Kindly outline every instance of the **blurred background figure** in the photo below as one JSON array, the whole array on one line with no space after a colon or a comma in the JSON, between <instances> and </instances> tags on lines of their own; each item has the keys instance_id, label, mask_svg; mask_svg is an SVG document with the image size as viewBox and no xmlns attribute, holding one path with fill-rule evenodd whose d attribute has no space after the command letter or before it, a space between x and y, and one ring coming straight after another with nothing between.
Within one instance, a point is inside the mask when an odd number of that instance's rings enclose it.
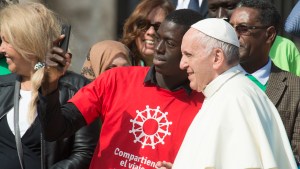
<instances>
[{"instance_id":1,"label":"blurred background figure","mask_svg":"<svg viewBox=\"0 0 300 169\"><path fill-rule=\"evenodd\" d=\"M137 6L130 16L129 16L124 25L123 30L123 36L120 41L125 44L131 50L133 55L132 60L132 65L149 66L153 65L154 47L154 37L160 25L164 19L170 12L174 10L173 4L168 0L142 0Z\"/></svg>"},{"instance_id":2,"label":"blurred background figure","mask_svg":"<svg viewBox=\"0 0 300 169\"><path fill-rule=\"evenodd\" d=\"M81 71L81 67L91 46L97 42L108 39L117 40L121 38L125 21L130 15L137 5L141 0L93 0L77 1L74 4L74 0L19 0L19 2L35 1L39 1L47 5L51 9L55 11L68 20L72 27L70 43L70 49L73 55L71 69L78 73ZM287 1L277 0L270 0L278 9L284 21L298 0L291 0ZM292 40L297 45L298 49L300 45L300 39L285 32L280 30L279 34ZM12 0L1 0L9 2ZM176 3L177 0L171 0ZM225 2L228 0L221 0Z\"/></svg>"},{"instance_id":3,"label":"blurred background figure","mask_svg":"<svg viewBox=\"0 0 300 169\"><path fill-rule=\"evenodd\" d=\"M237 6L240 1L241 0L208 0L208 17L213 18L225 18L228 22L233 11Z\"/></svg>"},{"instance_id":4,"label":"blurred background figure","mask_svg":"<svg viewBox=\"0 0 300 169\"><path fill-rule=\"evenodd\" d=\"M49 169L87 169L89 165L98 140L99 130L99 122L78 130L75 134L63 139L58 139L54 142L46 142L42 134L40 122L37 118L36 104L38 101L38 90L44 77L45 66L44 62L47 51L53 46L53 41L60 36L61 29L61 25L57 15L41 4L34 3L22 4L10 5L0 11L1 29L1 38L2 42L0 50L4 55L9 69L12 73L8 75L0 76L0 154L1 168L10 169L19 169L19 168L32 169L48 168ZM58 83L60 93L59 100L62 103L66 103L80 88L89 83L89 80L78 74L64 70L64 74L61 78ZM67 54L67 63L71 63L70 56ZM59 53L65 53L61 49Z\"/></svg>"},{"instance_id":5,"label":"blurred background figure","mask_svg":"<svg viewBox=\"0 0 300 169\"><path fill-rule=\"evenodd\" d=\"M70 0L39 0L44 3L51 9L57 12L59 15L64 17L72 27L69 48L73 55L72 59L73 61L70 69L76 71L74 72L80 73L83 64L85 60L87 54L91 46L97 42L108 39L116 39L117 24L116 26L117 11L116 9L117 5L115 0L111 1L103 0L76 0L78 1Z\"/></svg>"},{"instance_id":6,"label":"blurred background figure","mask_svg":"<svg viewBox=\"0 0 300 169\"><path fill-rule=\"evenodd\" d=\"M176 6L176 10L179 9L191 9L195 11L200 13L203 17L206 17L208 12L207 0L172 0L173 4Z\"/></svg>"},{"instance_id":7,"label":"blurred background figure","mask_svg":"<svg viewBox=\"0 0 300 169\"><path fill-rule=\"evenodd\" d=\"M300 76L300 67L298 66L300 63L300 54L295 44L290 40L284 37L278 35L280 31L281 26L280 26L277 31L277 35L270 51L270 58L274 61L275 65L282 69L290 72L296 75ZM208 9L209 13L208 16L210 17L225 18L227 22L230 18L233 11L238 7L241 0L208 0Z\"/></svg>"},{"instance_id":8,"label":"blurred background figure","mask_svg":"<svg viewBox=\"0 0 300 169\"><path fill-rule=\"evenodd\" d=\"M103 0L94 0L76 1L76 3L72 0L66 0L62 1L58 0L19 0L19 2L35 1L39 1L46 4L49 7L63 16L69 21L72 26L72 34L70 44L70 49L73 54L73 62L71 66L71 69L77 72L80 72L81 66L85 59L86 53L88 53L90 47L97 42L107 39L117 40L122 36L124 21L131 13L140 1L141 0L109 0L111 1ZM270 0L279 10L284 19L284 21L298 0L283 1L279 0ZM296 38L280 30L279 34L289 38L290 39L299 46L300 42L299 38ZM1 0L3 1L12 2L11 0ZM174 1L176 4L176 0L171 0ZM224 2L227 0L223 0Z\"/></svg>"},{"instance_id":9,"label":"blurred background figure","mask_svg":"<svg viewBox=\"0 0 300 169\"><path fill-rule=\"evenodd\" d=\"M83 67L80 73L90 80L94 80L97 76L105 71L114 67L127 66L131 65L130 58L130 51L125 45L120 42L115 41L111 40L104 40L106 41L99 42L92 46L83 65Z\"/></svg>"},{"instance_id":10,"label":"blurred background figure","mask_svg":"<svg viewBox=\"0 0 300 169\"><path fill-rule=\"evenodd\" d=\"M284 26L285 31L289 33L298 37L300 37L300 11L299 13L300 9L300 2L299 0L292 10L287 19Z\"/></svg>"}]
</instances>

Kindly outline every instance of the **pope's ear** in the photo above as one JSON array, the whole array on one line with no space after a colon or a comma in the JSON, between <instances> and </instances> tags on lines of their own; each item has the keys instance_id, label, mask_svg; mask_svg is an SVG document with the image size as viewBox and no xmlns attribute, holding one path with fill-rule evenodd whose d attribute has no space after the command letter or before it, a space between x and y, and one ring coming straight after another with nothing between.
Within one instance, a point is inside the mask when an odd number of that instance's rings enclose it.
<instances>
[{"instance_id":1,"label":"pope's ear","mask_svg":"<svg viewBox=\"0 0 300 169\"><path fill-rule=\"evenodd\" d=\"M212 62L214 62L213 66L215 67L213 68L217 68L221 67L222 64L223 66L225 59L225 58L223 50L219 48L215 48L214 50L213 48L214 61Z\"/></svg>"}]
</instances>

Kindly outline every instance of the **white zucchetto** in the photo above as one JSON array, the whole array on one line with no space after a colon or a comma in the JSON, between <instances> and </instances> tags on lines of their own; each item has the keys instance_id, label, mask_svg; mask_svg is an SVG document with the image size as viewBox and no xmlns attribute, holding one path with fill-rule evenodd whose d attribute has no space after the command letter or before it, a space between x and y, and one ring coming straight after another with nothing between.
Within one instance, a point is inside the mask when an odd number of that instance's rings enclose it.
<instances>
[{"instance_id":1,"label":"white zucchetto","mask_svg":"<svg viewBox=\"0 0 300 169\"><path fill-rule=\"evenodd\" d=\"M193 28L200 31L205 34L209 36L224 42L231 44L235 46L240 47L240 44L236 33L235 30L229 23L222 19L218 18L210 18L206 19L199 21L191 26Z\"/></svg>"}]
</instances>

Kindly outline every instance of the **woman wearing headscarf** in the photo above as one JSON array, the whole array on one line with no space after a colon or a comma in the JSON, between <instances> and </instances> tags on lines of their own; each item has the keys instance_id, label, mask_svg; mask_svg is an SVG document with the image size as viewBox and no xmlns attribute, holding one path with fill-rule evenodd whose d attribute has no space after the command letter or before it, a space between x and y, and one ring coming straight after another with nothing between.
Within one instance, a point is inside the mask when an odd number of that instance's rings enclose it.
<instances>
[{"instance_id":1,"label":"woman wearing headscarf","mask_svg":"<svg viewBox=\"0 0 300 169\"><path fill-rule=\"evenodd\" d=\"M130 64L131 66L129 56L130 58L130 50L123 44L119 42L111 40L106 40L97 43L93 45L84 63L81 72L82 76L83 75L90 80L93 80L99 75L105 71L114 67L125 66L129 66Z\"/></svg>"}]
</instances>

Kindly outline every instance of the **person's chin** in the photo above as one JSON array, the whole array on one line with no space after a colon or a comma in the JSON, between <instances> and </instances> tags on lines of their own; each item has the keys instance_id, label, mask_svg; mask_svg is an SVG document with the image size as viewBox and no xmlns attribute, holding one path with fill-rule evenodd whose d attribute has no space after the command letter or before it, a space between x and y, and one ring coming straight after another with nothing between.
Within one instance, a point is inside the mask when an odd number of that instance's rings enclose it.
<instances>
[{"instance_id":1,"label":"person's chin","mask_svg":"<svg viewBox=\"0 0 300 169\"><path fill-rule=\"evenodd\" d=\"M8 65L8 70L12 73L17 73L16 68L15 66Z\"/></svg>"},{"instance_id":2,"label":"person's chin","mask_svg":"<svg viewBox=\"0 0 300 169\"><path fill-rule=\"evenodd\" d=\"M199 92L197 89L198 89L196 85L193 83L191 81L189 85L191 89Z\"/></svg>"},{"instance_id":3,"label":"person's chin","mask_svg":"<svg viewBox=\"0 0 300 169\"><path fill-rule=\"evenodd\" d=\"M6 63L9 65L13 65L14 64L10 58L6 58Z\"/></svg>"},{"instance_id":4,"label":"person's chin","mask_svg":"<svg viewBox=\"0 0 300 169\"><path fill-rule=\"evenodd\" d=\"M161 60L154 58L153 60L153 64L156 66L160 66L165 64L166 62L167 61Z\"/></svg>"},{"instance_id":5,"label":"person's chin","mask_svg":"<svg viewBox=\"0 0 300 169\"><path fill-rule=\"evenodd\" d=\"M248 53L244 50L239 50L239 55L240 61L245 59L246 58L247 58Z\"/></svg>"},{"instance_id":6,"label":"person's chin","mask_svg":"<svg viewBox=\"0 0 300 169\"><path fill-rule=\"evenodd\" d=\"M197 88L197 84L194 80L193 76L191 74L190 76L189 74L188 79L190 82L189 84L190 88L197 91L198 87Z\"/></svg>"},{"instance_id":7,"label":"person's chin","mask_svg":"<svg viewBox=\"0 0 300 169\"><path fill-rule=\"evenodd\" d=\"M149 58L154 56L154 51L155 53L154 49L145 49L142 54L144 58Z\"/></svg>"}]
</instances>

